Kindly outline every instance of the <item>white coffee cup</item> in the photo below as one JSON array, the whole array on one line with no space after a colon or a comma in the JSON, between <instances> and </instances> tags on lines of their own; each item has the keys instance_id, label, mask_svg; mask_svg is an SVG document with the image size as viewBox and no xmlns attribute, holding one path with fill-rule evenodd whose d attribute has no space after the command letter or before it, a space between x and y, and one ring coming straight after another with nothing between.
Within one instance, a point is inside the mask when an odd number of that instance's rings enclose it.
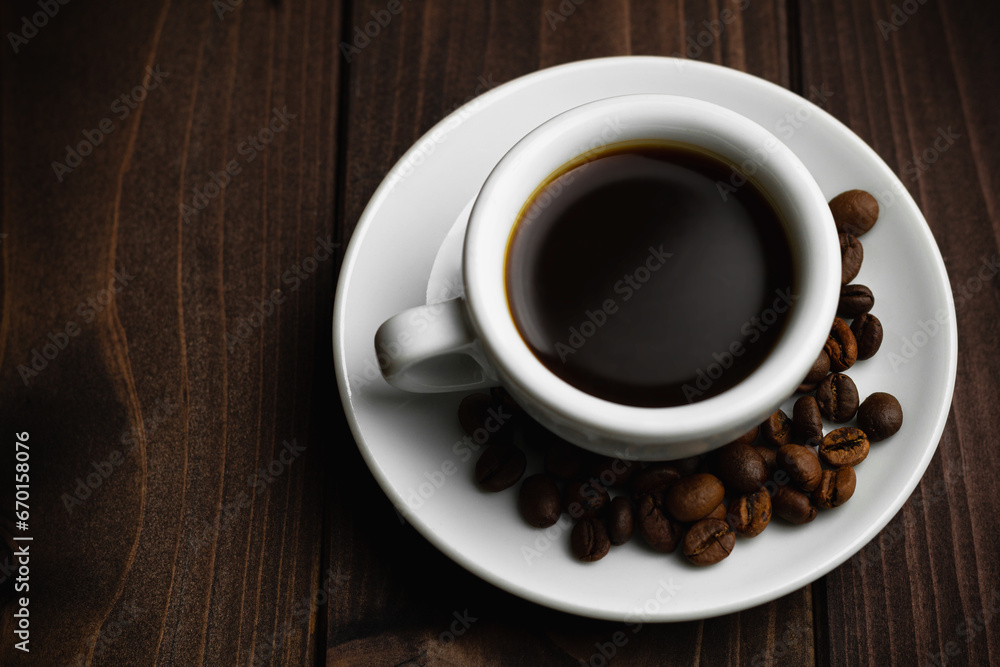
<instances>
[{"instance_id":1,"label":"white coffee cup","mask_svg":"<svg viewBox=\"0 0 1000 667\"><path fill-rule=\"evenodd\" d=\"M606 455L639 460L667 460L700 454L727 443L759 424L793 393L813 364L828 335L839 297L841 266L838 238L827 201L816 182L792 151L761 126L724 107L691 98L662 95L628 95L591 102L555 116L525 136L498 163L478 194L466 231L463 259L464 297L439 304L419 306L388 319L375 334L376 349L394 342L400 350L382 370L391 385L412 392L464 391L502 385L531 416L558 435L586 449ZM653 408L622 405L586 393L552 373L531 351L517 330L505 294L505 264L507 244L520 211L541 183L567 163L596 148L627 141L666 141L690 144L739 166L767 195L781 215L793 254L794 298L783 334L762 364L741 382L717 395L685 405Z\"/></svg>"}]
</instances>

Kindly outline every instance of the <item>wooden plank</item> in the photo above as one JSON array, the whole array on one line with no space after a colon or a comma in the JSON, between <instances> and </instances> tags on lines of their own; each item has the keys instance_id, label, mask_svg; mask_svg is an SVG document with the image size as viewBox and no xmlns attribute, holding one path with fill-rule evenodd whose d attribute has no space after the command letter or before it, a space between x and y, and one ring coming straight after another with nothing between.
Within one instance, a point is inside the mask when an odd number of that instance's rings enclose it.
<instances>
[{"instance_id":1,"label":"wooden plank","mask_svg":"<svg viewBox=\"0 0 1000 667\"><path fill-rule=\"evenodd\" d=\"M995 379L1000 371L996 350L1000 334L1000 282L983 267L996 260L1000 230L996 195L1000 179L1000 139L995 126L996 92L982 84L1000 77L1000 54L995 38L983 26L996 25L1000 16L996 4L971 1L937 3L861 1L846 3L802 3L803 73L805 86L826 82L841 94L831 100L831 111L867 141L898 173L924 213L941 248L956 297L960 353L957 385L951 414L937 454L915 494L881 535L847 564L830 575L827 589L829 653L822 658L832 664L995 664L1000 658L997 613L1000 609L1000 592L995 585L1000 563L989 521L1000 509L993 472L1000 466L1000 451L983 444L995 442L1000 410L1000 392ZM950 145L935 140L949 131L959 135Z\"/></svg>"},{"instance_id":2,"label":"wooden plank","mask_svg":"<svg viewBox=\"0 0 1000 667\"><path fill-rule=\"evenodd\" d=\"M19 54L4 56L3 318L0 327L0 388L4 433L28 430L33 448L34 550L31 602L34 664L307 664L314 660L319 610L309 603L325 579L321 569L322 497L321 462L330 431L322 414L333 392L328 336L336 257L322 248L335 234L333 190L341 8L338 2L230 3L231 12L209 3L163 2L124 6L109 2L65 5ZM113 128L77 167L58 181L50 165L107 116ZM17 369L71 321L80 330L26 386ZM164 80L130 110L113 100L151 78L145 67L159 67ZM12 607L6 606L1 621L0 664L18 664L12 644ZM5 26L17 25L30 4L4 9ZM96 480L83 499L64 506L80 480ZM109 302L104 291L117 276L123 287ZM304 271L298 282L281 278L286 271ZM186 216L179 204L205 206Z\"/></svg>"},{"instance_id":3,"label":"wooden plank","mask_svg":"<svg viewBox=\"0 0 1000 667\"><path fill-rule=\"evenodd\" d=\"M808 588L747 612L696 623L645 625L637 633L623 625L583 619L533 605L485 584L440 554L397 516L356 453L344 451L343 473L330 496L329 567L347 576L344 593L329 610L327 664L509 664L564 665L582 661L600 665L616 632L623 632L626 645L614 648L623 664L773 664L775 659L793 664L813 663L813 627L811 597ZM451 3L435 1L409 4L349 63L345 156L344 237L348 238L367 201L391 165L426 130L474 91L481 77L500 83L543 67L580 59L633 53L666 55L681 54L704 33L712 38L692 56L746 70L786 86L790 82L784 3L757 1L740 11L741 2L548 2L540 5L527 2ZM355 3L345 36L364 26L385 4L374 0ZM454 642L447 635L452 619L467 612L478 621ZM710 29L728 7L734 13L715 37Z\"/></svg>"}]
</instances>

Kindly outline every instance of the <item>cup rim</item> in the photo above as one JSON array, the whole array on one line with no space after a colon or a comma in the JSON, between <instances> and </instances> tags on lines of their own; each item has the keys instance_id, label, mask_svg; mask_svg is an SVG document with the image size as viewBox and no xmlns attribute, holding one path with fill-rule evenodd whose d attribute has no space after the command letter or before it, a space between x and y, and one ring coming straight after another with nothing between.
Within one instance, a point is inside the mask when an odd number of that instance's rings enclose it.
<instances>
[{"instance_id":1,"label":"cup rim","mask_svg":"<svg viewBox=\"0 0 1000 667\"><path fill-rule=\"evenodd\" d=\"M468 318L502 380L515 386L544 412L603 438L641 445L716 439L721 432L735 437L763 419L792 394L811 367L828 334L835 313L840 283L840 256L836 230L825 196L804 165L785 144L757 123L717 104L680 96L643 94L611 97L578 106L553 117L526 135L503 157L485 181L471 213L463 251L463 270ZM614 403L583 391L554 374L532 353L515 325L506 297L505 280L507 242L521 209L544 178L575 158L573 152L613 118L627 129L619 138L666 140L698 145L710 140L730 151L721 157L740 164L739 156L767 148L753 172L780 185L781 211L795 260L796 298L782 334L768 357L742 381L715 396L678 406L643 407ZM604 147L616 140L597 143ZM546 172L540 179L531 175Z\"/></svg>"}]
</instances>

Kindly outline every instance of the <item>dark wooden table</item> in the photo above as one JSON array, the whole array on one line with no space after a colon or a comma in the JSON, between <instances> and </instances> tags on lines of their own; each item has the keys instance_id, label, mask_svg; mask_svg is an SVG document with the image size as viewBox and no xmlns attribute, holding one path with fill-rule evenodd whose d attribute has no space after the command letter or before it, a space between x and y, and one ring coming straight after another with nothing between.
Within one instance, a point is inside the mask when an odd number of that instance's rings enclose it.
<instances>
[{"instance_id":1,"label":"dark wooden table","mask_svg":"<svg viewBox=\"0 0 1000 667\"><path fill-rule=\"evenodd\" d=\"M579 59L620 54L681 54L751 72L806 96L813 86L837 91L823 106L866 140L900 175L929 221L962 304L958 311L960 368L952 411L938 451L918 490L883 533L849 562L811 586L753 610L698 622L645 626L616 651L615 665L1000 664L1000 544L993 521L1000 513L1000 354L1000 279L975 280L984 262L996 262L1000 232L999 5L991 0L793 0L462 2L411 0L159 0L155 2L3 2L3 8L0 376L4 543L12 549L14 433L31 433L30 655L14 650L14 578L8 554L0 553L0 664L355 665L599 665L621 625L575 617L532 605L480 581L439 553L398 517L366 468L351 438L335 389L329 331L338 265L363 207L390 166L425 130L477 91L544 67ZM716 38L697 44L725 9L741 8ZM946 152L922 157L949 128L960 137ZM447 634L456 614L477 619L456 639Z\"/></svg>"}]
</instances>

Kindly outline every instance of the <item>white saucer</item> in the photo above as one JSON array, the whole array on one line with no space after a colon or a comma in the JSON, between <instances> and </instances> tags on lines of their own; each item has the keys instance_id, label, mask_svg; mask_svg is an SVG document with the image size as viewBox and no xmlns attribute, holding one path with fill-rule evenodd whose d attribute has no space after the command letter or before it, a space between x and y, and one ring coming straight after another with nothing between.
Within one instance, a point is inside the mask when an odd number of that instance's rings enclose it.
<instances>
[{"instance_id":1,"label":"white saucer","mask_svg":"<svg viewBox=\"0 0 1000 667\"><path fill-rule=\"evenodd\" d=\"M814 581L851 557L885 526L911 494L935 452L949 411L957 365L957 336L952 295L940 254L921 212L891 170L851 131L812 103L763 80L723 67L665 58L633 57L584 61L540 71L505 84L462 107L432 129L397 164L370 201L351 240L339 280L333 326L335 366L344 406L360 451L385 492L407 519L440 550L485 580L534 602L582 615L618 620L679 621L727 614L769 601ZM828 198L846 189L863 188L877 194L883 211L876 228L864 237L865 263L856 281L870 286L876 295L875 312L886 329L880 354L849 371L863 396L885 390L898 397L906 414L903 428L891 440L873 444L869 458L857 468L858 490L844 507L823 512L812 524L795 528L776 521L758 539L740 539L730 558L704 570L687 565L678 554L666 556L648 550L638 537L592 565L575 561L569 552L567 519L544 532L527 526L516 513L516 489L497 494L480 493L471 478L476 456L463 447L456 412L461 395L410 395L387 386L380 375L372 339L379 324L403 309L459 292L453 246L441 256L430 291L427 282L442 243L497 161L525 133L557 113L595 99L627 93L662 93L695 97L726 106L758 122L784 141L811 171Z\"/></svg>"}]
</instances>

